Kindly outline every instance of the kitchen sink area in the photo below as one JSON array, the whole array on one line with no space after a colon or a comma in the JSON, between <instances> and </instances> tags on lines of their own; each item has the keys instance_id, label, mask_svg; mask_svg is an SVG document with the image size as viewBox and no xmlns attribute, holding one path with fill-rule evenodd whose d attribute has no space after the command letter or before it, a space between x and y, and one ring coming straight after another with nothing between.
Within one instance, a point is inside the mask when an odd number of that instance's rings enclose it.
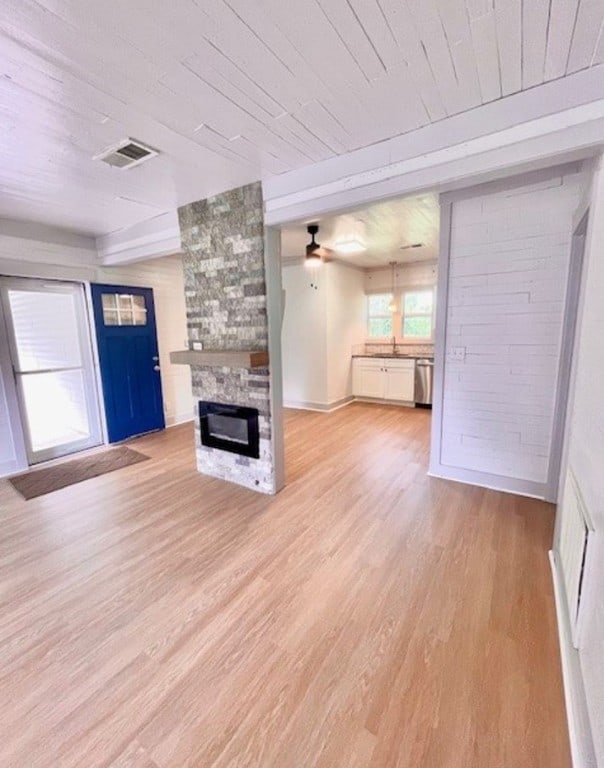
<instances>
[{"instance_id":1,"label":"kitchen sink area","mask_svg":"<svg viewBox=\"0 0 604 768\"><path fill-rule=\"evenodd\" d=\"M405 351L392 351L392 346L383 344L381 350L369 349L353 349L352 360L352 393L355 398L373 401L380 401L409 406L432 407L433 349L424 347Z\"/></svg>"}]
</instances>

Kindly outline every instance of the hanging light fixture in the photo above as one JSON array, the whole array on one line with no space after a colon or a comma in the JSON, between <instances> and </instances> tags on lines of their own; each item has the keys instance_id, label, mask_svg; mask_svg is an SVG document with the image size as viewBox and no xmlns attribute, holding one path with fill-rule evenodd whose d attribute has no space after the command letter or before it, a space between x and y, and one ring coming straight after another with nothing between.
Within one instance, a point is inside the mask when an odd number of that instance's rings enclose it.
<instances>
[{"instance_id":1,"label":"hanging light fixture","mask_svg":"<svg viewBox=\"0 0 604 768\"><path fill-rule=\"evenodd\" d=\"M399 262L394 261L390 262L391 270L391 290L392 294L390 302L388 308L390 312L395 312L397 309L397 303L395 298L396 284L396 268Z\"/></svg>"},{"instance_id":2,"label":"hanging light fixture","mask_svg":"<svg viewBox=\"0 0 604 768\"><path fill-rule=\"evenodd\" d=\"M311 224L307 226L307 233L311 236L311 242L306 245L306 253L305 264L310 267L315 267L321 265L321 248L320 244L316 242L315 237L319 230L319 226L316 224Z\"/></svg>"}]
</instances>

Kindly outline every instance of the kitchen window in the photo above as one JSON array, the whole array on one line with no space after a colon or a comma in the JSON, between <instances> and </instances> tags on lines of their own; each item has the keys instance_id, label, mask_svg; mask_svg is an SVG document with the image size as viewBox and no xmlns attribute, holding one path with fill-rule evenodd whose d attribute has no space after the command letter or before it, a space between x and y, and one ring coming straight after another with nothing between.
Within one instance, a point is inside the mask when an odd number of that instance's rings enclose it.
<instances>
[{"instance_id":1,"label":"kitchen window","mask_svg":"<svg viewBox=\"0 0 604 768\"><path fill-rule=\"evenodd\" d=\"M401 299L401 335L404 341L433 341L434 321L435 293L434 289L423 290L407 291L402 294Z\"/></svg>"},{"instance_id":2,"label":"kitchen window","mask_svg":"<svg viewBox=\"0 0 604 768\"><path fill-rule=\"evenodd\" d=\"M367 305L368 309L367 322L367 334L369 338L390 338L393 334L393 324L392 313L390 307L393 296L389 293L383 294L375 294L367 296Z\"/></svg>"}]
</instances>

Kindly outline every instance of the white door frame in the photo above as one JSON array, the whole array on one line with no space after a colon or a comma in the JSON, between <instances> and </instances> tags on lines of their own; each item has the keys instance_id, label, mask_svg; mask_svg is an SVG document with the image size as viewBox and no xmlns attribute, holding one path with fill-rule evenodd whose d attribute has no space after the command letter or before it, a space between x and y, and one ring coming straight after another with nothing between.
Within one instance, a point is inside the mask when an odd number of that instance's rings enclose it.
<instances>
[{"instance_id":1,"label":"white door frame","mask_svg":"<svg viewBox=\"0 0 604 768\"><path fill-rule=\"evenodd\" d=\"M8 331L4 314L2 301L0 301L0 376L2 380L6 401L11 432L14 461L13 465L0 467L0 476L26 469L28 465L27 454L18 401L15 379L13 373L12 362L10 354Z\"/></svg>"},{"instance_id":2,"label":"white door frame","mask_svg":"<svg viewBox=\"0 0 604 768\"><path fill-rule=\"evenodd\" d=\"M572 236L570 260L566 294L563 330L555 405L556 416L553 427L552 440L546 495L546 500L556 504L562 488L561 478L566 462L565 450L568 425L569 404L572 387L572 378L580 302L583 284L583 271L587 230L589 218L589 207L575 228Z\"/></svg>"},{"instance_id":3,"label":"white door frame","mask_svg":"<svg viewBox=\"0 0 604 768\"><path fill-rule=\"evenodd\" d=\"M441 195L441 215L440 248L438 265L437 308L434 354L435 358L430 467L429 474L498 490L541 498L555 503L558 495L558 481L564 436L566 413L570 384L570 370L575 336L577 313L576 300L580 293L582 259L571 259L564 312L564 326L558 375L556 381L556 398L553 429L547 480L542 483L447 466L441 463L441 455L448 301L452 205L457 202L479 196L539 183L560 176L578 172L581 168L580 163L570 163L477 185Z\"/></svg>"}]
</instances>

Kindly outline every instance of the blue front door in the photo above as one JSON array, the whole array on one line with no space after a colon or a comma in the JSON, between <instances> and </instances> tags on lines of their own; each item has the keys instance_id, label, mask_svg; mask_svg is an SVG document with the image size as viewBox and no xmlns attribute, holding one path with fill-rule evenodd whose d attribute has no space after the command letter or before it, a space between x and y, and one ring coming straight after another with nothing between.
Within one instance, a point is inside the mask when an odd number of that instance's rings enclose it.
<instances>
[{"instance_id":1,"label":"blue front door","mask_svg":"<svg viewBox=\"0 0 604 768\"><path fill-rule=\"evenodd\" d=\"M117 442L136 435L165 428L153 294L152 289L100 284L91 284L92 296L105 409L109 442Z\"/></svg>"}]
</instances>

